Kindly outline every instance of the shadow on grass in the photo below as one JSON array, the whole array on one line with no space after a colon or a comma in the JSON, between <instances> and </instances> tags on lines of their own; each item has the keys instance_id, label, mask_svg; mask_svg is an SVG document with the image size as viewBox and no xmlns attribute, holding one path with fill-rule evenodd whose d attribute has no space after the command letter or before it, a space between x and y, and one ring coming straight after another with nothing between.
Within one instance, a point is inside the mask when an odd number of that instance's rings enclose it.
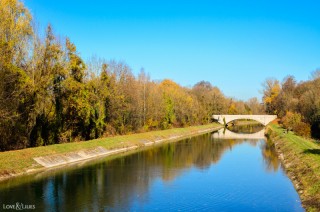
<instances>
[{"instance_id":1,"label":"shadow on grass","mask_svg":"<svg viewBox=\"0 0 320 212\"><path fill-rule=\"evenodd\" d=\"M320 149L306 149L308 150L304 150L303 153L308 154L319 154L320 156Z\"/></svg>"}]
</instances>

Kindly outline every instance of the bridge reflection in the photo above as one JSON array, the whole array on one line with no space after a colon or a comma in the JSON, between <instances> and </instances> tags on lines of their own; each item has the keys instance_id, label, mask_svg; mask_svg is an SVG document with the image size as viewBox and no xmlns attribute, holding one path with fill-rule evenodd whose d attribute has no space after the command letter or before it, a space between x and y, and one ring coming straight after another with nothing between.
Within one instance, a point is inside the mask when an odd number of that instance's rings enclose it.
<instances>
[{"instance_id":1,"label":"bridge reflection","mask_svg":"<svg viewBox=\"0 0 320 212\"><path fill-rule=\"evenodd\" d=\"M134 200L137 196L141 203L148 202L151 197L150 191L158 187L153 185L158 185L160 179L165 182L177 180L186 173L190 173L196 169L193 168L210 171L211 166L219 163L224 154L230 152L237 147L241 148L241 144L248 144L252 147L256 147L262 153L263 167L268 172L276 172L280 166L280 162L273 146L267 142L254 140L251 134L238 134L226 129L225 134L221 129L218 133L210 134L211 133L185 139L178 142L169 143L133 153L127 153L124 155L102 158L92 161L86 161L82 164L75 164L72 166L49 170L32 175L16 178L5 183L0 184L0 200L3 202L13 202L17 199L22 202L31 203L36 202L37 211L45 211L46 208L50 208L54 211L99 211L99 208L111 207L110 211L130 211ZM235 164L238 170L237 163L230 163L230 165L218 168L223 172L232 169ZM252 139L228 139L226 137L234 134ZM234 151L235 158L242 155L240 151ZM222 139L226 139L221 142L216 136ZM260 156L258 154L253 154L252 157Z\"/></svg>"},{"instance_id":2,"label":"bridge reflection","mask_svg":"<svg viewBox=\"0 0 320 212\"><path fill-rule=\"evenodd\" d=\"M212 138L217 139L265 139L265 130L263 127L260 131L253 133L249 133L245 134L241 133L236 133L231 131L226 128L223 128L218 131L212 134Z\"/></svg>"}]
</instances>

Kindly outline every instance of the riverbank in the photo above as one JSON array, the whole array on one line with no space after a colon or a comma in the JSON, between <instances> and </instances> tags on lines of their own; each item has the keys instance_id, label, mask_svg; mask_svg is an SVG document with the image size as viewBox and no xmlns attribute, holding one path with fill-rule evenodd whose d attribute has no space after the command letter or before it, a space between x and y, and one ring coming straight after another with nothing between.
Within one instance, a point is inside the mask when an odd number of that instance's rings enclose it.
<instances>
[{"instance_id":1,"label":"riverbank","mask_svg":"<svg viewBox=\"0 0 320 212\"><path fill-rule=\"evenodd\" d=\"M183 128L178 128L166 130L119 136L103 138L88 141L60 144L52 145L5 152L0 152L0 181L17 176L29 173L36 172L49 168L62 166L67 164L79 162L80 161L93 159L98 157L112 155L160 143L171 141L220 129L222 126L218 124L214 123L213 124Z\"/></svg>"},{"instance_id":2,"label":"riverbank","mask_svg":"<svg viewBox=\"0 0 320 212\"><path fill-rule=\"evenodd\" d=\"M292 132L287 133L283 128L276 124L270 124L267 129L266 135L274 144L277 152L285 167L285 169L293 183L300 196L303 205L307 211L320 211L320 145L314 141L310 139L306 139L296 135Z\"/></svg>"}]
</instances>

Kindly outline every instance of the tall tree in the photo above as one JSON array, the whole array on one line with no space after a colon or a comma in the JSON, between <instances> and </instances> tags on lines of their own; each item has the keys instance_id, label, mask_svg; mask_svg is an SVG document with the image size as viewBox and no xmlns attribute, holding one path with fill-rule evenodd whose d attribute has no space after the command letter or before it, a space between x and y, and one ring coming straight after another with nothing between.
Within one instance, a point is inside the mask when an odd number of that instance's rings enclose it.
<instances>
[{"instance_id":1,"label":"tall tree","mask_svg":"<svg viewBox=\"0 0 320 212\"><path fill-rule=\"evenodd\" d=\"M264 113L262 104L260 103L256 97L252 98L251 98L247 101L246 105L247 104L250 109L251 113L251 114L255 115L259 114L263 114Z\"/></svg>"},{"instance_id":2,"label":"tall tree","mask_svg":"<svg viewBox=\"0 0 320 212\"><path fill-rule=\"evenodd\" d=\"M32 39L33 31L31 25L32 18L29 12L22 3L16 0L1 0L0 3L0 111L1 115L0 126L0 150L15 148L22 148L27 146L28 139L27 136L27 120L22 119L21 116L24 112L24 103L27 99L29 86L29 78L24 69L26 69L29 50L28 48Z\"/></svg>"},{"instance_id":3,"label":"tall tree","mask_svg":"<svg viewBox=\"0 0 320 212\"><path fill-rule=\"evenodd\" d=\"M267 113L272 114L277 114L278 112L276 105L276 99L278 96L280 92L281 88L278 80L274 79L268 79L262 84L263 88L263 101L266 108L265 108Z\"/></svg>"},{"instance_id":4,"label":"tall tree","mask_svg":"<svg viewBox=\"0 0 320 212\"><path fill-rule=\"evenodd\" d=\"M140 126L145 126L146 124L147 105L147 100L149 91L148 90L150 78L145 72L143 68L142 68L138 76L138 87L139 91L138 106L139 112Z\"/></svg>"},{"instance_id":5,"label":"tall tree","mask_svg":"<svg viewBox=\"0 0 320 212\"><path fill-rule=\"evenodd\" d=\"M37 38L35 42L32 71L31 70L33 87L32 94L33 110L29 117L31 123L35 122L32 127L30 138L31 146L38 146L50 144L58 142L61 128L63 124L62 117L62 82L66 76L65 70L64 53L54 34L50 23L47 27L45 40L43 45Z\"/></svg>"},{"instance_id":6,"label":"tall tree","mask_svg":"<svg viewBox=\"0 0 320 212\"><path fill-rule=\"evenodd\" d=\"M67 79L62 83L65 88L65 96L63 104L64 106L64 120L67 125L63 137L62 136L63 141L68 141L75 137L79 137L85 139L89 139L91 135L91 117L94 113L93 109L90 104L89 99L89 92L87 86L84 82L85 72L85 64L76 51L76 47L67 37L66 42L67 66L68 75Z\"/></svg>"}]
</instances>

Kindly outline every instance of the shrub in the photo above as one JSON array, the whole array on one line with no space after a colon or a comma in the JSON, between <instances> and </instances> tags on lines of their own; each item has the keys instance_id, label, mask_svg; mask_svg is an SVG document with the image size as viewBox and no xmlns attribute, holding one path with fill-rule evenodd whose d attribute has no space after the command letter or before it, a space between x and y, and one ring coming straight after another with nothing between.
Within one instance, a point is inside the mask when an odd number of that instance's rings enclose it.
<instances>
[{"instance_id":1,"label":"shrub","mask_svg":"<svg viewBox=\"0 0 320 212\"><path fill-rule=\"evenodd\" d=\"M302 121L302 117L300 113L295 113L293 112L287 111L285 116L282 118L282 122L284 127L289 130L292 130L298 135L306 137L310 137L311 135L311 126L308 124Z\"/></svg>"},{"instance_id":2,"label":"shrub","mask_svg":"<svg viewBox=\"0 0 320 212\"><path fill-rule=\"evenodd\" d=\"M305 137L310 137L311 135L311 126L308 124L303 122L299 122L301 123L298 123L294 126L293 131L298 135Z\"/></svg>"},{"instance_id":3,"label":"shrub","mask_svg":"<svg viewBox=\"0 0 320 212\"><path fill-rule=\"evenodd\" d=\"M293 130L295 126L296 125L301 122L302 116L301 118L301 114L297 113L292 113L294 112L287 111L285 116L282 118L282 122L284 127L289 130Z\"/></svg>"}]
</instances>

